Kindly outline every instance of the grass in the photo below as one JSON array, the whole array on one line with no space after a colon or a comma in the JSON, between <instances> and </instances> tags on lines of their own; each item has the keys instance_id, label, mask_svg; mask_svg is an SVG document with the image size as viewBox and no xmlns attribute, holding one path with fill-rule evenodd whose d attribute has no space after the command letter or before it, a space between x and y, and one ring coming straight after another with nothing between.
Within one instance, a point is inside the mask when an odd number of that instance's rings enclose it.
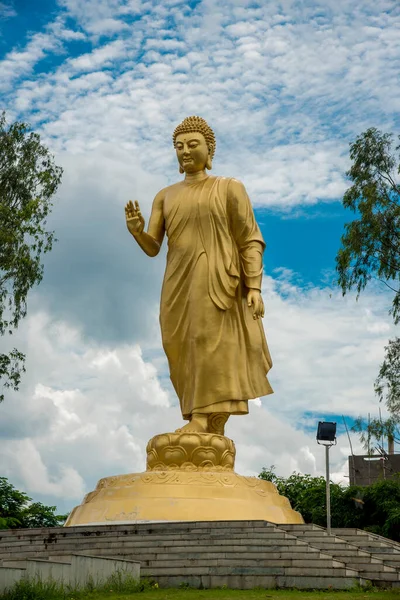
<instances>
[{"instance_id":1,"label":"grass","mask_svg":"<svg viewBox=\"0 0 400 600\"><path fill-rule=\"evenodd\" d=\"M0 600L140 600L400 600L400 590L358 589L350 591L313 591L257 589L251 590L238 590L220 589L208 590L186 589L162 589L155 587L151 582L137 583L133 580L121 582L119 578L113 578L99 590L90 585L86 590L79 591L55 584L50 584L21 582L8 592L0 596Z\"/></svg>"},{"instance_id":2,"label":"grass","mask_svg":"<svg viewBox=\"0 0 400 600\"><path fill-rule=\"evenodd\" d=\"M51 581L44 582L40 579L30 581L23 579L17 583L10 589L0 595L0 600L82 600L92 598L95 600L101 600L106 597L110 600L114 597L122 594L125 599L130 596L139 599L138 593L154 588L154 584L149 581L143 580L139 582L128 574L117 571L104 583L96 589L96 586L90 581L84 589L75 589L68 585Z\"/></svg>"},{"instance_id":3,"label":"grass","mask_svg":"<svg viewBox=\"0 0 400 600\"><path fill-rule=\"evenodd\" d=\"M333 591L308 591L286 590L195 590L162 589L143 592L139 596L140 600L287 600L382 600L400 600L400 592L391 590L389 591L382 590L337 592ZM96 596L92 596L93 600L125 600L138 598L136 594L115 594L109 593Z\"/></svg>"},{"instance_id":4,"label":"grass","mask_svg":"<svg viewBox=\"0 0 400 600\"><path fill-rule=\"evenodd\" d=\"M105 594L92 599L95 600L127 600L130 598L139 600L287 600L382 600L400 600L400 591L389 590L353 591L310 591L288 590L268 590L263 589L249 590L230 590L226 589L206 590L159 589L145 591L139 594L139 596L131 594Z\"/></svg>"},{"instance_id":5,"label":"grass","mask_svg":"<svg viewBox=\"0 0 400 600\"><path fill-rule=\"evenodd\" d=\"M363 591L346 591L342 592L328 591L271 590L198 590L161 589L146 591L139 594L113 593L104 593L100 595L84 597L88 599L101 600L191 600L306 600L400 600L400 592L391 590L387 591L383 590Z\"/></svg>"}]
</instances>

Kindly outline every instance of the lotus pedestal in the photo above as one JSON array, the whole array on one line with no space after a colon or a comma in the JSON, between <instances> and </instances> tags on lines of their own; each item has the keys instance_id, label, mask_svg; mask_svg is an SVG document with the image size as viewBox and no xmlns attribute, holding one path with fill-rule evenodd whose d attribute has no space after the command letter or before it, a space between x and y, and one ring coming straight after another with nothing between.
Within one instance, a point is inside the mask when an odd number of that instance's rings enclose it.
<instances>
[{"instance_id":1,"label":"lotus pedestal","mask_svg":"<svg viewBox=\"0 0 400 600\"><path fill-rule=\"evenodd\" d=\"M106 477L100 480L93 492L87 494L82 503L74 509L66 522L66 526L101 524L182 521L264 520L276 523L303 523L302 515L292 509L288 499L278 494L276 487L271 483L258 478L241 476L234 472L235 448L233 441L222 435L206 433L176 433L157 434L147 445L147 472Z\"/></svg>"}]
</instances>

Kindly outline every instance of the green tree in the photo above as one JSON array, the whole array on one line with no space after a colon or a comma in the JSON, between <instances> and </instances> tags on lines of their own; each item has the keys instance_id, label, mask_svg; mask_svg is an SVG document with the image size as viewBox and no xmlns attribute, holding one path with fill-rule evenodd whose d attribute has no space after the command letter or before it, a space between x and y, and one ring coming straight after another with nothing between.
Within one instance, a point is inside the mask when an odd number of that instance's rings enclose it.
<instances>
[{"instance_id":1,"label":"green tree","mask_svg":"<svg viewBox=\"0 0 400 600\"><path fill-rule=\"evenodd\" d=\"M43 274L42 255L51 250L54 240L54 233L46 229L47 219L52 207L51 199L59 186L62 175L62 169L54 164L54 160L48 149L41 143L39 135L30 131L27 124L18 121L8 126L4 111L0 116L0 335L11 334L17 327L21 319L25 317L27 312L27 296L30 289L41 281ZM17 389L24 371L24 355L15 348L7 354L0 354L0 380L5 388ZM0 394L0 403L4 398L4 394Z\"/></svg>"},{"instance_id":2,"label":"green tree","mask_svg":"<svg viewBox=\"0 0 400 600\"><path fill-rule=\"evenodd\" d=\"M400 480L398 477L393 479L379 481L367 487L353 486L348 487L344 492L342 509L343 521L342 527L355 527L393 539L400 542Z\"/></svg>"},{"instance_id":3,"label":"green tree","mask_svg":"<svg viewBox=\"0 0 400 600\"><path fill-rule=\"evenodd\" d=\"M39 502L32 502L32 499L26 494L15 489L13 485L5 477L0 477L0 529L28 528L41 527L52 527L61 525L66 519L68 515L55 515L56 506L46 506Z\"/></svg>"},{"instance_id":4,"label":"green tree","mask_svg":"<svg viewBox=\"0 0 400 600\"><path fill-rule=\"evenodd\" d=\"M378 396L380 401L384 400L389 411L396 417L398 422L400 419L400 337L389 341L388 346L385 347L385 356L375 383L375 391Z\"/></svg>"},{"instance_id":5,"label":"green tree","mask_svg":"<svg viewBox=\"0 0 400 600\"><path fill-rule=\"evenodd\" d=\"M20 516L24 507L30 500L28 496L22 492L20 492L13 487L6 478L2 477L0 479L0 529L11 528L21 526Z\"/></svg>"},{"instance_id":6,"label":"green tree","mask_svg":"<svg viewBox=\"0 0 400 600\"><path fill-rule=\"evenodd\" d=\"M275 484L280 494L288 498L293 509L299 511L306 522L313 523L323 526L326 526L326 482L324 477L314 477L308 474L304 474L294 472L286 479L275 474L273 465L268 469L264 468L258 477L271 482ZM340 506L339 503L342 492L342 487L337 484L331 483L331 514L332 526L336 527L340 516Z\"/></svg>"},{"instance_id":7,"label":"green tree","mask_svg":"<svg viewBox=\"0 0 400 600\"><path fill-rule=\"evenodd\" d=\"M399 425L400 421L399 417L396 415L386 419L374 418L367 421L361 417L357 417L351 430L359 434L360 440L368 454L374 454L374 449L371 444L376 444L381 445L382 440L388 439L388 440L393 442L395 441L400 442L400 438Z\"/></svg>"},{"instance_id":8,"label":"green tree","mask_svg":"<svg viewBox=\"0 0 400 600\"><path fill-rule=\"evenodd\" d=\"M353 486L345 486L331 482L331 515L332 527L353 527L362 529L400 541L400 477L392 479L379 481L367 487ZM326 527L326 486L324 477L313 477L308 474L293 473L286 479L275 474L273 466L268 469L264 468L258 477L275 484L280 494L288 498L293 508L301 513L306 523L312 523Z\"/></svg>"},{"instance_id":9,"label":"green tree","mask_svg":"<svg viewBox=\"0 0 400 600\"><path fill-rule=\"evenodd\" d=\"M379 279L393 291L394 295L390 311L396 324L400 320L400 187L396 181L399 168L396 164L396 158L392 152L392 134L385 134L372 127L360 135L350 147L351 168L346 174L354 184L344 193L343 206L349 209L358 217L345 225L345 232L341 239L342 246L336 256L338 281L344 295L354 287L360 293L372 278Z\"/></svg>"},{"instance_id":10,"label":"green tree","mask_svg":"<svg viewBox=\"0 0 400 600\"><path fill-rule=\"evenodd\" d=\"M355 218L345 225L345 232L341 239L341 245L336 258L336 267L338 275L338 283L344 296L350 289L356 289L358 297L371 279L377 279L386 285L393 293L390 311L396 324L400 323L400 186L398 182L400 145L393 149L393 138L391 134L383 133L375 128L370 128L359 136L350 146L351 169L346 173L353 185L344 193L343 206L354 213ZM375 389L380 399L385 401L390 412L400 412L400 338L390 340L385 350L385 358L375 384Z\"/></svg>"}]
</instances>

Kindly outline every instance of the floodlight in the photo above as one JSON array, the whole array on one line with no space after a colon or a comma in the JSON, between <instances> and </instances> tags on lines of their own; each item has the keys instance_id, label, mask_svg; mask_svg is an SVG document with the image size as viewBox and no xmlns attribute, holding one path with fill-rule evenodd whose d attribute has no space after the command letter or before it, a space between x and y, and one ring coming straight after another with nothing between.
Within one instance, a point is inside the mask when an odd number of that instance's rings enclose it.
<instances>
[{"instance_id":1,"label":"floodlight","mask_svg":"<svg viewBox=\"0 0 400 600\"><path fill-rule=\"evenodd\" d=\"M336 439L336 422L318 422L317 439L318 442L330 442L334 443Z\"/></svg>"},{"instance_id":2,"label":"floodlight","mask_svg":"<svg viewBox=\"0 0 400 600\"><path fill-rule=\"evenodd\" d=\"M326 470L326 501L327 523L327 534L331 535L331 517L330 494L330 486L329 463L329 450L336 442L336 422L318 422L317 439L317 443L325 446Z\"/></svg>"}]
</instances>

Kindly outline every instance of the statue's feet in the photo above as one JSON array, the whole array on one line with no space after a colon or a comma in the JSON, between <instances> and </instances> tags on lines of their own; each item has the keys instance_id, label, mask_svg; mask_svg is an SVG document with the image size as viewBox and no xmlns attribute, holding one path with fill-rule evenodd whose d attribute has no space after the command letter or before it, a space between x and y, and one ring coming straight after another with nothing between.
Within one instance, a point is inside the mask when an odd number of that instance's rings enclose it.
<instances>
[{"instance_id":1,"label":"statue's feet","mask_svg":"<svg viewBox=\"0 0 400 600\"><path fill-rule=\"evenodd\" d=\"M220 435L224 435L225 431L225 425L229 417L229 413L216 413L204 414L196 413L192 414L190 422L186 425L176 430L177 433L183 432L192 433L190 432L201 433L214 433Z\"/></svg>"},{"instance_id":2,"label":"statue's feet","mask_svg":"<svg viewBox=\"0 0 400 600\"><path fill-rule=\"evenodd\" d=\"M208 416L208 431L211 433L215 433L223 436L225 433L225 425L230 415L229 413L210 413Z\"/></svg>"},{"instance_id":3,"label":"statue's feet","mask_svg":"<svg viewBox=\"0 0 400 600\"><path fill-rule=\"evenodd\" d=\"M208 414L193 414L189 423L182 427L177 429L176 432L181 433L181 432L192 433L204 433L208 432Z\"/></svg>"}]
</instances>

